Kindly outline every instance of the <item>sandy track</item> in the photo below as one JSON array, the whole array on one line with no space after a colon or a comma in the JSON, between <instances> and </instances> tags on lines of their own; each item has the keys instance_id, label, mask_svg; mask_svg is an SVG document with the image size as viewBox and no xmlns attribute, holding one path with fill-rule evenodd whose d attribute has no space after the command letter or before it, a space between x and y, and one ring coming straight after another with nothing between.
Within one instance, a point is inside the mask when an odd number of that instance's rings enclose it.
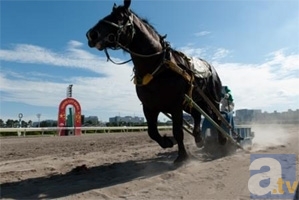
<instances>
[{"instance_id":1,"label":"sandy track","mask_svg":"<svg viewBox=\"0 0 299 200\"><path fill-rule=\"evenodd\" d=\"M214 160L207 160L195 146L192 138L186 133L186 142L188 150L193 158L186 164L177 168L172 163L175 158L177 147L171 149L163 150L154 142L150 140L146 133L111 133L106 134L60 137L34 137L1 139L0 173L1 177L1 198L18 199L60 198L67 199L250 199L247 184L249 177L250 154L239 151L233 155ZM256 126L252 129L257 133L252 153L287 153L298 154L298 126ZM297 180L299 176L297 171Z\"/></svg>"}]
</instances>

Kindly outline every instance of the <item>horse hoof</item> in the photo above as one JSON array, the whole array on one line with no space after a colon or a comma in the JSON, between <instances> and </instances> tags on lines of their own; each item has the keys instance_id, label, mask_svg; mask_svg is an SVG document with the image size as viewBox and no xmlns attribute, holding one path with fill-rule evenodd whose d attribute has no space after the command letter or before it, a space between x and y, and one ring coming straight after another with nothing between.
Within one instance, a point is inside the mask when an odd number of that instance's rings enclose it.
<instances>
[{"instance_id":1,"label":"horse hoof","mask_svg":"<svg viewBox=\"0 0 299 200\"><path fill-rule=\"evenodd\" d=\"M204 142L201 136L197 136L196 138L195 136L195 142L197 147L200 148L204 146Z\"/></svg>"},{"instance_id":2,"label":"horse hoof","mask_svg":"<svg viewBox=\"0 0 299 200\"><path fill-rule=\"evenodd\" d=\"M197 148L202 148L204 146L204 142L202 141L198 143L196 143Z\"/></svg>"},{"instance_id":3,"label":"horse hoof","mask_svg":"<svg viewBox=\"0 0 299 200\"><path fill-rule=\"evenodd\" d=\"M178 165L176 164L182 164L188 160L189 156L186 154L184 155L180 155L174 160L174 164Z\"/></svg>"},{"instance_id":4,"label":"horse hoof","mask_svg":"<svg viewBox=\"0 0 299 200\"><path fill-rule=\"evenodd\" d=\"M172 148L176 143L177 145L177 143L174 137L170 137L165 135L164 137L163 135L163 140L162 142L164 143L159 143L162 148Z\"/></svg>"},{"instance_id":5,"label":"horse hoof","mask_svg":"<svg viewBox=\"0 0 299 200\"><path fill-rule=\"evenodd\" d=\"M220 145L225 145L226 144L228 139L225 137L223 138L219 138L218 141Z\"/></svg>"}]
</instances>

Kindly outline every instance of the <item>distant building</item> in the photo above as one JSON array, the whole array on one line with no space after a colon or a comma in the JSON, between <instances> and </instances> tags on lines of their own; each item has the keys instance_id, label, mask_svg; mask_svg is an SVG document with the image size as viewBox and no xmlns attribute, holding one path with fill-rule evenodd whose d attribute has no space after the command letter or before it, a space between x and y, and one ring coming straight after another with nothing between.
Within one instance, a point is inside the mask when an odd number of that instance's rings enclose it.
<instances>
[{"instance_id":1,"label":"distant building","mask_svg":"<svg viewBox=\"0 0 299 200\"><path fill-rule=\"evenodd\" d=\"M28 124L28 127L39 127L37 126L44 127L56 127L57 125L57 120L53 120L47 119L49 120L43 120L39 122L33 122L30 124Z\"/></svg>"},{"instance_id":2,"label":"distant building","mask_svg":"<svg viewBox=\"0 0 299 200\"><path fill-rule=\"evenodd\" d=\"M117 116L109 118L109 123L116 123L114 124L126 123L139 124L144 123L144 118L142 117L138 117L126 116L124 117Z\"/></svg>"},{"instance_id":3,"label":"distant building","mask_svg":"<svg viewBox=\"0 0 299 200\"><path fill-rule=\"evenodd\" d=\"M252 109L240 109L235 111L236 113L235 117L236 121L236 122L243 123L248 123L252 122L255 118L261 114L263 112L259 109L254 110Z\"/></svg>"},{"instance_id":4,"label":"distant building","mask_svg":"<svg viewBox=\"0 0 299 200\"><path fill-rule=\"evenodd\" d=\"M235 122L238 124L255 123L265 124L266 123L271 123L290 124L299 123L299 111L298 109L294 111L293 111L289 109L288 111L279 113L281 112L274 111L273 113L263 112L260 110L243 109L239 110L236 110Z\"/></svg>"},{"instance_id":5,"label":"distant building","mask_svg":"<svg viewBox=\"0 0 299 200\"><path fill-rule=\"evenodd\" d=\"M99 124L99 120L97 116L87 116L89 117L84 117L84 125L98 125Z\"/></svg>"}]
</instances>

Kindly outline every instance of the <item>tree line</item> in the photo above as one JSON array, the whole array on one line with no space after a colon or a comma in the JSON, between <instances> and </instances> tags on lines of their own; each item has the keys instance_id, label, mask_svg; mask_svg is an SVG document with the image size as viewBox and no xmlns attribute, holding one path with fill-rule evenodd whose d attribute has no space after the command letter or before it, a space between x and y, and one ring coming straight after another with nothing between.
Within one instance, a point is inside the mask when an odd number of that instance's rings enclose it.
<instances>
[{"instance_id":1,"label":"tree line","mask_svg":"<svg viewBox=\"0 0 299 200\"><path fill-rule=\"evenodd\" d=\"M7 119L5 123L1 118L0 121L0 128L9 128L26 127L55 127L57 126L57 122L53 121L54 122L46 121L42 121L39 123L37 123L33 124L32 120L27 121L22 120L20 124L19 120Z\"/></svg>"},{"instance_id":2,"label":"tree line","mask_svg":"<svg viewBox=\"0 0 299 200\"><path fill-rule=\"evenodd\" d=\"M27 121L22 120L20 125L20 123L19 120L8 119L5 123L1 118L0 121L0 128L9 128L28 127L57 127L57 121L47 120L42 121L39 123L36 122L34 123L30 120L26 122ZM118 122L108 123L110 122L102 123L97 123L93 121L89 120L88 120L83 123L82 122L82 126L146 126L147 124L146 122L138 123L126 122L120 121L122 122ZM161 126L165 125L169 125L171 124L160 122L158 122L158 125Z\"/></svg>"}]
</instances>

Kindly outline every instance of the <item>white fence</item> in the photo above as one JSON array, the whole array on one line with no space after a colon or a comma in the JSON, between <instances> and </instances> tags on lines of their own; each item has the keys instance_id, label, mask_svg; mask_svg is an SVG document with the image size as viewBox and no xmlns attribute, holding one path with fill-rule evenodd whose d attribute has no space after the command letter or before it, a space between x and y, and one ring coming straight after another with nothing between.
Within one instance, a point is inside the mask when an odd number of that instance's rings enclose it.
<instances>
[{"instance_id":1,"label":"white fence","mask_svg":"<svg viewBox=\"0 0 299 200\"><path fill-rule=\"evenodd\" d=\"M30 128L0 128L0 133L3 132L13 132L18 133L18 136L22 136L20 135L26 136L26 132L37 132L37 131L42 133L42 135L46 132L53 131L57 131L57 132L64 129L65 130L70 130L81 129L81 133L85 134L88 131L94 131L94 133L97 133L99 131L109 133L109 132L118 131L124 132L133 131L145 131L149 128L146 126L127 126L129 127L124 126L122 127L50 127ZM159 126L158 129L161 130L168 130L172 129L172 126Z\"/></svg>"},{"instance_id":2,"label":"white fence","mask_svg":"<svg viewBox=\"0 0 299 200\"><path fill-rule=\"evenodd\" d=\"M13 132L18 134L18 136L22 136L20 135L26 136L26 132L41 132L42 136L45 132L53 131L57 131L56 132L63 130L70 130L81 129L81 133L85 135L88 130L90 134L91 131L95 132L93 133L103 132L107 133L117 131L123 132L136 131L147 131L148 127L146 126L124 126L120 127L42 127L38 128L34 127L26 128L0 128L0 133L7 132ZM158 126L159 131L160 130L171 130L173 126ZM246 128L251 127L250 125L235 125L235 128Z\"/></svg>"}]
</instances>

